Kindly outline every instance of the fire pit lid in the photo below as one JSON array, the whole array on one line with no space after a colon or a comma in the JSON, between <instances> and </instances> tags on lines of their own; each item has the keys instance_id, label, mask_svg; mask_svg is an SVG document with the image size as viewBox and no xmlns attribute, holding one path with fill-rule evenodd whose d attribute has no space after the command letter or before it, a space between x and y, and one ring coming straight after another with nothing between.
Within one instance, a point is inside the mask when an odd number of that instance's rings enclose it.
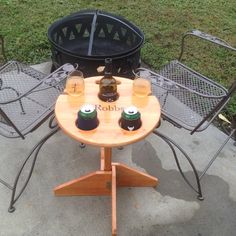
<instances>
[{"instance_id":1,"label":"fire pit lid","mask_svg":"<svg viewBox=\"0 0 236 236\"><path fill-rule=\"evenodd\" d=\"M98 10L83 10L70 15L58 20L51 25L48 30L48 38L51 44L59 50L69 55L85 58L103 58L105 57L118 58L133 52L139 50L144 41L144 34L139 28L122 17L113 14Z\"/></svg>"}]
</instances>

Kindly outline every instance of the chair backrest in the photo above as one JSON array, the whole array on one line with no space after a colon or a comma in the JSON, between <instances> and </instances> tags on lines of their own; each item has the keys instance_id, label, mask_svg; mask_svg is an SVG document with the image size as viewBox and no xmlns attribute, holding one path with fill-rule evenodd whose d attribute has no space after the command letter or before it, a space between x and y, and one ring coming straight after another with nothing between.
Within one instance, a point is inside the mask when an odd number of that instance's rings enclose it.
<instances>
[{"instance_id":1,"label":"chair backrest","mask_svg":"<svg viewBox=\"0 0 236 236\"><path fill-rule=\"evenodd\" d=\"M157 73L149 70L148 72L152 82L152 91L154 95L156 95L160 102L162 109L162 116L178 127L182 127L190 131L192 135L196 131L202 131L207 128L212 121L228 102L235 91L236 82L233 83L229 89L224 88L223 86L219 84L187 66L177 60L174 60L162 68ZM179 57L180 61L184 51L184 43L187 36L194 36L209 41L214 44L236 52L236 49L231 46L222 40L196 30L192 30L184 34L182 41L181 52ZM143 72L145 69L140 68Z\"/></svg>"},{"instance_id":2,"label":"chair backrest","mask_svg":"<svg viewBox=\"0 0 236 236\"><path fill-rule=\"evenodd\" d=\"M230 44L223 40L219 38L206 33L202 32L198 30L192 30L185 33L182 38L181 45L181 51L178 60L181 61L182 59L183 53L184 55L185 44L187 37L191 36L199 38L209 42L217 46L223 47L228 50L236 52L236 48L232 47ZM220 100L218 104L215 105L214 109L211 110L203 119L191 132L191 134L192 134L198 130L201 126L205 122L210 119L210 123L227 103L232 95L235 93L236 89L236 81L234 81L229 88L227 94Z\"/></svg>"},{"instance_id":3,"label":"chair backrest","mask_svg":"<svg viewBox=\"0 0 236 236\"><path fill-rule=\"evenodd\" d=\"M204 107L204 102L208 102L208 98L204 99L204 93L211 93L210 90L221 89L226 91L225 95L218 99L213 95L208 96L209 100L212 104L209 107L209 109L205 109L206 113L202 117L202 119L196 127L192 131L191 129L191 134L197 131L201 131L205 129L213 120L217 115L229 101L231 96L235 93L235 80L227 91L222 85L221 85L209 79L205 76L195 71L180 63L182 59L184 52L186 39L190 36L196 37L209 42L217 46L223 47L230 51L236 52L236 48L233 47L225 41L209 34L207 34L198 30L192 30L185 33L182 38L181 47L181 51L178 60L180 61L175 64L179 64L182 68L186 67L190 75L190 78L185 79L185 84L189 81L193 82L194 77L201 82L194 85L198 87L199 85L202 90L202 94L199 95L199 103L201 99L201 107ZM209 82L215 84L214 88L213 88L208 91L203 91L204 89L202 84L202 80L205 84ZM198 96L195 96L198 91L187 86L188 93L194 92L191 94L197 98ZM186 75L186 71L183 74L184 77ZM205 122L205 126L201 126L204 124ZM193 107L190 108L193 109Z\"/></svg>"},{"instance_id":4,"label":"chair backrest","mask_svg":"<svg viewBox=\"0 0 236 236\"><path fill-rule=\"evenodd\" d=\"M30 67L16 61L12 61L7 63L0 68L0 134L9 138L15 138L19 137L24 138L26 134L33 131L43 123L53 112L55 103L57 98L64 90L65 83L67 76L74 68L71 64L66 64L59 68L48 76Z\"/></svg>"},{"instance_id":5,"label":"chair backrest","mask_svg":"<svg viewBox=\"0 0 236 236\"><path fill-rule=\"evenodd\" d=\"M204 123L208 120L210 119L210 123L209 121L210 124L214 118L215 118L228 102L233 95L236 91L236 81L234 81L232 85L230 87L226 96L222 98L216 106L209 112L207 116L205 116L202 120L191 132L191 134L192 134L198 130L202 125Z\"/></svg>"}]
</instances>

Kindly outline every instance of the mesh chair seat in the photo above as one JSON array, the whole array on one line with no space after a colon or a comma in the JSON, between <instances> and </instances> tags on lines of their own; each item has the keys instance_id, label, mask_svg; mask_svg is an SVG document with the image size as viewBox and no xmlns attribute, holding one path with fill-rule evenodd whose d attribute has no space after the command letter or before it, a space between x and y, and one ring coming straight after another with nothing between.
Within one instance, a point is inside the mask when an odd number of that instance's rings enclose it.
<instances>
[{"instance_id":1,"label":"mesh chair seat","mask_svg":"<svg viewBox=\"0 0 236 236\"><path fill-rule=\"evenodd\" d=\"M157 73L148 70L148 72L152 81L152 92L159 100L162 108L162 112L164 116L173 121L173 123L177 124L191 131L201 122L203 118L207 116L218 103L227 96L227 91L225 88L202 75L176 60L174 60L165 66ZM210 123L206 121L197 131L203 131Z\"/></svg>"},{"instance_id":2,"label":"mesh chair seat","mask_svg":"<svg viewBox=\"0 0 236 236\"><path fill-rule=\"evenodd\" d=\"M13 138L21 136L19 132L24 136L42 123L53 111L55 102L60 93L63 92L66 77L71 68L68 64L48 76L32 68L15 61L11 61L0 68L0 134L6 137Z\"/></svg>"}]
</instances>

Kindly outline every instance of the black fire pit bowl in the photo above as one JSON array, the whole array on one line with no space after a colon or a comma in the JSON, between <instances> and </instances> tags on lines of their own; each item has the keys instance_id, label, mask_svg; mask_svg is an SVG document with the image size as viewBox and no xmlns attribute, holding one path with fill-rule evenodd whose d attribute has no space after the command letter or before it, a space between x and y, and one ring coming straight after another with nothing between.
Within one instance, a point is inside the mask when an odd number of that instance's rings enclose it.
<instances>
[{"instance_id":1,"label":"black fire pit bowl","mask_svg":"<svg viewBox=\"0 0 236 236\"><path fill-rule=\"evenodd\" d=\"M109 13L97 10L84 10L65 17L53 23L48 30L48 38L51 44L52 58L53 65L51 70L54 70L66 63L78 64L78 69L84 73L85 77L98 75L97 68L104 65L105 58L112 58L113 62L113 74L115 75L132 78L133 76L132 70L134 70L140 66L140 50L144 40L144 34L139 28L122 17Z\"/></svg>"}]
</instances>

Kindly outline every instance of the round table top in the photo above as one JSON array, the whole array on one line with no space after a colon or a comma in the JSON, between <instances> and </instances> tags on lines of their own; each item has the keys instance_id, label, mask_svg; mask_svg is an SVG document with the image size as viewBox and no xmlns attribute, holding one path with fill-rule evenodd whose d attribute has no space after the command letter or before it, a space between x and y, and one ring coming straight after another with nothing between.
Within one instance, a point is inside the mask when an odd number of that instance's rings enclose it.
<instances>
[{"instance_id":1,"label":"round table top","mask_svg":"<svg viewBox=\"0 0 236 236\"><path fill-rule=\"evenodd\" d=\"M144 138L155 129L159 121L161 112L159 103L155 96L150 96L143 98L137 97L132 95L132 89L133 81L129 79L118 77L114 77L121 82L118 86L119 99L114 102L104 102L99 99L97 95L99 90L99 85L95 82L103 77L100 76L85 78L85 88L84 95L77 97L73 97L66 94L62 94L58 97L55 108L55 114L59 125L64 132L73 138L83 143L101 147L111 147L122 146L136 142ZM94 130L86 131L80 129L74 124L77 118L77 114L83 104L93 104L96 108L99 121L98 127ZM142 125L138 130L132 131L123 130L119 125L119 121L123 109L133 105L137 107L141 114Z\"/></svg>"}]
</instances>

